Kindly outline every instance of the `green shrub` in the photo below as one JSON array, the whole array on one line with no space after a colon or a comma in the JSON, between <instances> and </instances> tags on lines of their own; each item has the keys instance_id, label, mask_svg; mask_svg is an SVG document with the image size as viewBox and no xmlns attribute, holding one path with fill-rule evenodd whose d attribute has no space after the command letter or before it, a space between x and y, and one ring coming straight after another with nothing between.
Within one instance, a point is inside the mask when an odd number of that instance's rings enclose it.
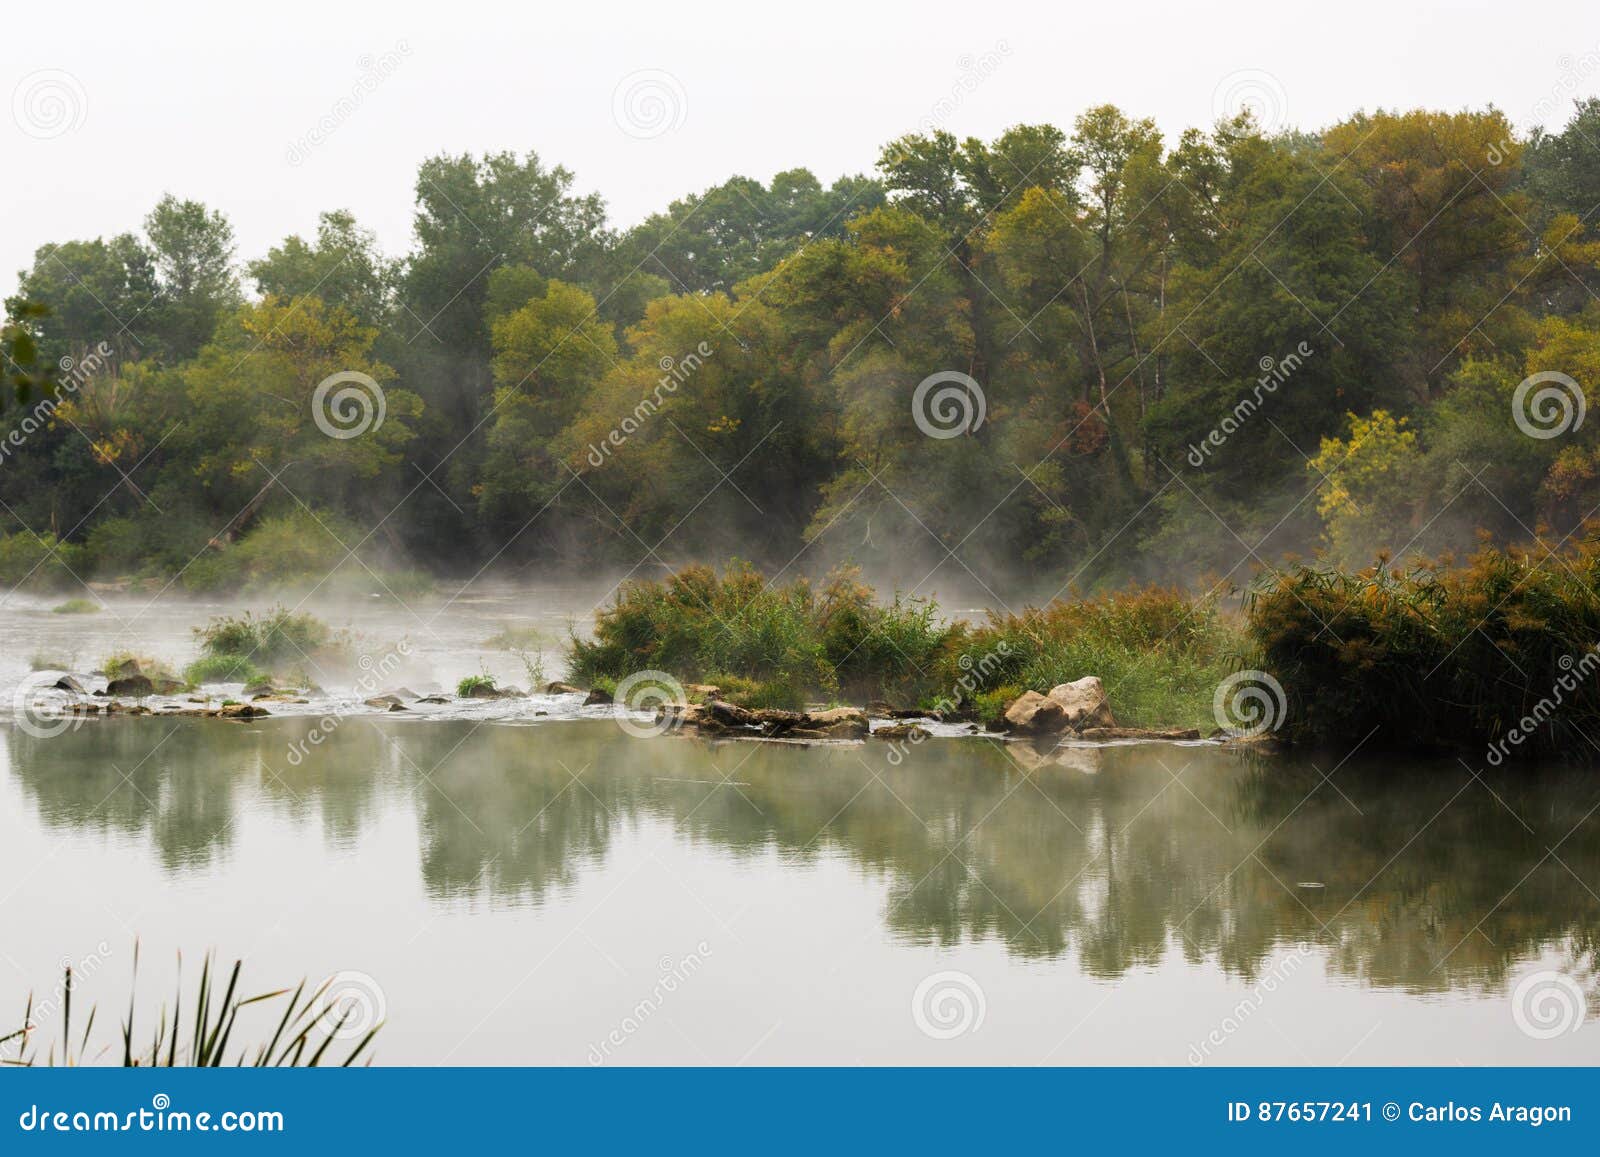
<instances>
[{"instance_id":1,"label":"green shrub","mask_svg":"<svg viewBox=\"0 0 1600 1157\"><path fill-rule=\"evenodd\" d=\"M48 533L38 537L27 530L12 534L0 534L0 585L38 589L57 589L78 585L78 576L83 570L82 547L63 541Z\"/></svg>"},{"instance_id":2,"label":"green shrub","mask_svg":"<svg viewBox=\"0 0 1600 1157\"><path fill-rule=\"evenodd\" d=\"M493 692L498 690L497 683L494 677L485 673L467 676L459 681L457 688L457 697L466 698L471 697L476 691L483 690Z\"/></svg>"},{"instance_id":3,"label":"green shrub","mask_svg":"<svg viewBox=\"0 0 1600 1157\"><path fill-rule=\"evenodd\" d=\"M102 608L98 603L90 599L74 598L59 604L52 608L52 614L86 614L99 612Z\"/></svg>"},{"instance_id":4,"label":"green shrub","mask_svg":"<svg viewBox=\"0 0 1600 1157\"><path fill-rule=\"evenodd\" d=\"M1591 538L1560 554L1541 549L1484 549L1461 568L1446 559L1395 570L1385 563L1353 574L1303 566L1268 579L1249 595L1249 632L1262 654L1263 667L1282 683L1288 704L1286 731L1293 738L1346 745L1367 740L1392 748L1497 747L1489 761L1567 750L1592 751L1588 737L1600 730L1600 592L1600 543Z\"/></svg>"},{"instance_id":5,"label":"green shrub","mask_svg":"<svg viewBox=\"0 0 1600 1157\"><path fill-rule=\"evenodd\" d=\"M303 673L306 667L346 651L350 640L308 613L294 613L279 606L259 617L250 613L214 618L205 627L195 629L201 644L201 656L185 670L190 682L245 682L287 672Z\"/></svg>"}]
</instances>

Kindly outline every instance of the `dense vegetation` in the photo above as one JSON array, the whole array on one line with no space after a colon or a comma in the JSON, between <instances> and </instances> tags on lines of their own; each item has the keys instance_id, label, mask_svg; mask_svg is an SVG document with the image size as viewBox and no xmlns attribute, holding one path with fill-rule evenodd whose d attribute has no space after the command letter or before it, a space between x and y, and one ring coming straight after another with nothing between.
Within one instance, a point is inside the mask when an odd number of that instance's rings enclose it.
<instances>
[{"instance_id":1,"label":"dense vegetation","mask_svg":"<svg viewBox=\"0 0 1600 1157\"><path fill-rule=\"evenodd\" d=\"M1359 567L1376 551L1463 548L1480 527L1501 541L1571 534L1600 501L1600 422L1532 438L1512 418L1517 383L1544 371L1600 382L1599 101L1585 102L1561 131L1520 136L1498 111L1362 113L1319 132L1264 136L1246 119L1164 140L1153 123L1101 106L1070 126L1021 125L988 142L931 131L886 145L873 174L824 184L800 168L760 182L737 176L624 231L608 227L600 198L575 192L573 174L534 155L434 156L417 172L414 248L391 258L346 211L326 212L317 231L241 260L222 212L168 196L136 232L44 244L22 277L2 332L11 437L0 440L0 582L76 586L75 578L178 577L185 588L234 588L342 577L416 583L397 568L473 573L484 564L657 563L735 553L777 567L808 547L807 568L955 558L990 582L1022 572L1056 588L1235 572L1293 549ZM984 420L959 438L926 437L911 413L916 385L941 370L969 374L984 391ZM316 387L339 373L366 375L383 390L383 419L355 438L327 437L313 417Z\"/></svg>"},{"instance_id":2,"label":"dense vegetation","mask_svg":"<svg viewBox=\"0 0 1600 1157\"><path fill-rule=\"evenodd\" d=\"M748 564L735 563L722 576L700 565L658 581L630 581L597 616L593 641L574 637L568 648L573 677L604 684L647 669L719 687L724 697L748 706L797 707L820 699L853 702L881 699L900 709L919 706L993 721L1018 694L1093 674L1101 676L1123 723L1194 726L1210 720L1212 692L1241 645L1237 632L1219 621L1214 607L1175 590L1153 588L991 618L981 625L945 619L933 601L900 597L881 599L850 572L834 572L818 590L804 578L773 583Z\"/></svg>"}]
</instances>

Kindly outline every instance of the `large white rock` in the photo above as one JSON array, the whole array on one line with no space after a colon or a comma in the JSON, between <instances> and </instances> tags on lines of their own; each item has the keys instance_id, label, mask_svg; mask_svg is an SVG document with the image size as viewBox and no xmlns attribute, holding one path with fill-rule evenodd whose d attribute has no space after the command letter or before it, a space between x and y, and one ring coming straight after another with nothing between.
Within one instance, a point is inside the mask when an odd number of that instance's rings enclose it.
<instances>
[{"instance_id":1,"label":"large white rock","mask_svg":"<svg viewBox=\"0 0 1600 1157\"><path fill-rule=\"evenodd\" d=\"M1063 709L1066 725L1078 730L1090 727L1116 727L1100 678L1093 676L1087 676L1073 682L1060 684L1050 690L1048 698Z\"/></svg>"}]
</instances>

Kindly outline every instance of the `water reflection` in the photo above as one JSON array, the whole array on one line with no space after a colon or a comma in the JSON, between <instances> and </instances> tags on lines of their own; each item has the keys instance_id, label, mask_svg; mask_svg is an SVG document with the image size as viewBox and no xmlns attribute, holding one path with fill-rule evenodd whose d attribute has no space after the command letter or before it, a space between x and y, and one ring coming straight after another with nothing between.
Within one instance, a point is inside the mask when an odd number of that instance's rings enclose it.
<instances>
[{"instance_id":1,"label":"water reflection","mask_svg":"<svg viewBox=\"0 0 1600 1157\"><path fill-rule=\"evenodd\" d=\"M1208 748L1139 747L1037 754L981 739L926 742L891 762L887 745L819 748L633 739L607 723L518 727L349 719L296 763L287 755L313 721L105 720L44 741L7 729L10 776L45 827L140 837L169 874L202 875L228 858L240 817L262 811L296 825L319 824L327 842L356 849L382 808L409 807L417 819L420 878L435 904L533 905L574 886L623 834L646 820L666 822L674 838L733 862L771 855L798 865L843 852L863 875L888 883L882 922L893 937L918 944L1001 939L1015 957L1072 960L1083 972L1110 979L1178 953L1250 977L1280 945L1319 942L1338 975L1419 992L1500 984L1513 965L1550 948L1593 962L1600 921L1600 781L1580 771L1548 769L1481 781L1459 764L1346 763L1325 783L1326 762L1303 756L1262 759Z\"/></svg>"}]
</instances>

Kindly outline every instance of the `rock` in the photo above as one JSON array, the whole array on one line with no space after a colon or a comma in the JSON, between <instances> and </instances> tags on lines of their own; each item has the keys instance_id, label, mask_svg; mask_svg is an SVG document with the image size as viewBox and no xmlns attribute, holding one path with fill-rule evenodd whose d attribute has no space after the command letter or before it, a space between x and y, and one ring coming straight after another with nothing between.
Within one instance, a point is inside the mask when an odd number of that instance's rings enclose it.
<instances>
[{"instance_id":1,"label":"rock","mask_svg":"<svg viewBox=\"0 0 1600 1157\"><path fill-rule=\"evenodd\" d=\"M864 738L871 728L865 712L853 707L839 707L809 714L809 727L816 729L831 738Z\"/></svg>"},{"instance_id":2,"label":"rock","mask_svg":"<svg viewBox=\"0 0 1600 1157\"><path fill-rule=\"evenodd\" d=\"M403 703L397 695L391 694L384 694L363 700L364 705L375 708L393 709L395 707L403 707Z\"/></svg>"},{"instance_id":3,"label":"rock","mask_svg":"<svg viewBox=\"0 0 1600 1157\"><path fill-rule=\"evenodd\" d=\"M85 690L81 684L71 675L64 675L53 684L52 688L78 694L82 694Z\"/></svg>"},{"instance_id":4,"label":"rock","mask_svg":"<svg viewBox=\"0 0 1600 1157\"><path fill-rule=\"evenodd\" d=\"M555 681L548 684L546 688L546 693L551 695L570 694L585 694L582 689L567 683L558 681Z\"/></svg>"},{"instance_id":5,"label":"rock","mask_svg":"<svg viewBox=\"0 0 1600 1157\"><path fill-rule=\"evenodd\" d=\"M925 729L913 723L898 723L874 729L869 733L872 738L891 740L907 740L915 742L920 742L931 737L931 733Z\"/></svg>"},{"instance_id":6,"label":"rock","mask_svg":"<svg viewBox=\"0 0 1600 1157\"><path fill-rule=\"evenodd\" d=\"M152 680L140 673L113 677L107 686L107 693L112 696L146 696L154 692Z\"/></svg>"},{"instance_id":7,"label":"rock","mask_svg":"<svg viewBox=\"0 0 1600 1157\"><path fill-rule=\"evenodd\" d=\"M611 693L601 689L597 688L590 690L582 706L599 705L609 705L613 703L613 697Z\"/></svg>"},{"instance_id":8,"label":"rock","mask_svg":"<svg viewBox=\"0 0 1600 1157\"><path fill-rule=\"evenodd\" d=\"M252 698L263 695L272 695L277 693L270 679L260 678L249 681L243 688L241 693Z\"/></svg>"},{"instance_id":9,"label":"rock","mask_svg":"<svg viewBox=\"0 0 1600 1157\"><path fill-rule=\"evenodd\" d=\"M225 705L218 710L217 715L223 718L248 719L266 716L270 713L266 709L245 703Z\"/></svg>"},{"instance_id":10,"label":"rock","mask_svg":"<svg viewBox=\"0 0 1600 1157\"><path fill-rule=\"evenodd\" d=\"M446 697L438 695L430 695L417 700L418 703L437 704L444 704L449 701Z\"/></svg>"},{"instance_id":11,"label":"rock","mask_svg":"<svg viewBox=\"0 0 1600 1157\"><path fill-rule=\"evenodd\" d=\"M1016 732L1029 735L1052 734L1065 729L1068 725L1066 708L1058 701L1033 691L1027 691L1006 707L1004 717L1009 729Z\"/></svg>"},{"instance_id":12,"label":"rock","mask_svg":"<svg viewBox=\"0 0 1600 1157\"><path fill-rule=\"evenodd\" d=\"M755 713L745 708L717 699L703 705L703 716L725 727L752 727L756 725Z\"/></svg>"},{"instance_id":13,"label":"rock","mask_svg":"<svg viewBox=\"0 0 1600 1157\"><path fill-rule=\"evenodd\" d=\"M502 691L491 683L473 683L468 689L464 697L472 699L497 699L505 697Z\"/></svg>"},{"instance_id":14,"label":"rock","mask_svg":"<svg viewBox=\"0 0 1600 1157\"><path fill-rule=\"evenodd\" d=\"M409 710L403 703L395 702L386 707L388 712L406 712Z\"/></svg>"},{"instance_id":15,"label":"rock","mask_svg":"<svg viewBox=\"0 0 1600 1157\"><path fill-rule=\"evenodd\" d=\"M104 673L108 679L117 679L142 674L138 660L130 658L111 665Z\"/></svg>"},{"instance_id":16,"label":"rock","mask_svg":"<svg viewBox=\"0 0 1600 1157\"><path fill-rule=\"evenodd\" d=\"M409 699L414 700L419 698L418 693L404 686L384 691L381 697L403 700Z\"/></svg>"},{"instance_id":17,"label":"rock","mask_svg":"<svg viewBox=\"0 0 1600 1157\"><path fill-rule=\"evenodd\" d=\"M1066 725L1079 730L1090 727L1110 728L1116 725L1099 677L1087 676L1073 682L1060 684L1051 689L1048 697L1060 705L1065 713Z\"/></svg>"},{"instance_id":18,"label":"rock","mask_svg":"<svg viewBox=\"0 0 1600 1157\"><path fill-rule=\"evenodd\" d=\"M1079 738L1091 742L1100 742L1114 740L1153 740L1176 741L1199 740L1200 734L1199 729L1178 729L1156 730L1121 727L1090 727L1082 730L1079 734Z\"/></svg>"},{"instance_id":19,"label":"rock","mask_svg":"<svg viewBox=\"0 0 1600 1157\"><path fill-rule=\"evenodd\" d=\"M154 694L167 695L175 695L187 690L187 684L179 680L159 675L151 678Z\"/></svg>"}]
</instances>

